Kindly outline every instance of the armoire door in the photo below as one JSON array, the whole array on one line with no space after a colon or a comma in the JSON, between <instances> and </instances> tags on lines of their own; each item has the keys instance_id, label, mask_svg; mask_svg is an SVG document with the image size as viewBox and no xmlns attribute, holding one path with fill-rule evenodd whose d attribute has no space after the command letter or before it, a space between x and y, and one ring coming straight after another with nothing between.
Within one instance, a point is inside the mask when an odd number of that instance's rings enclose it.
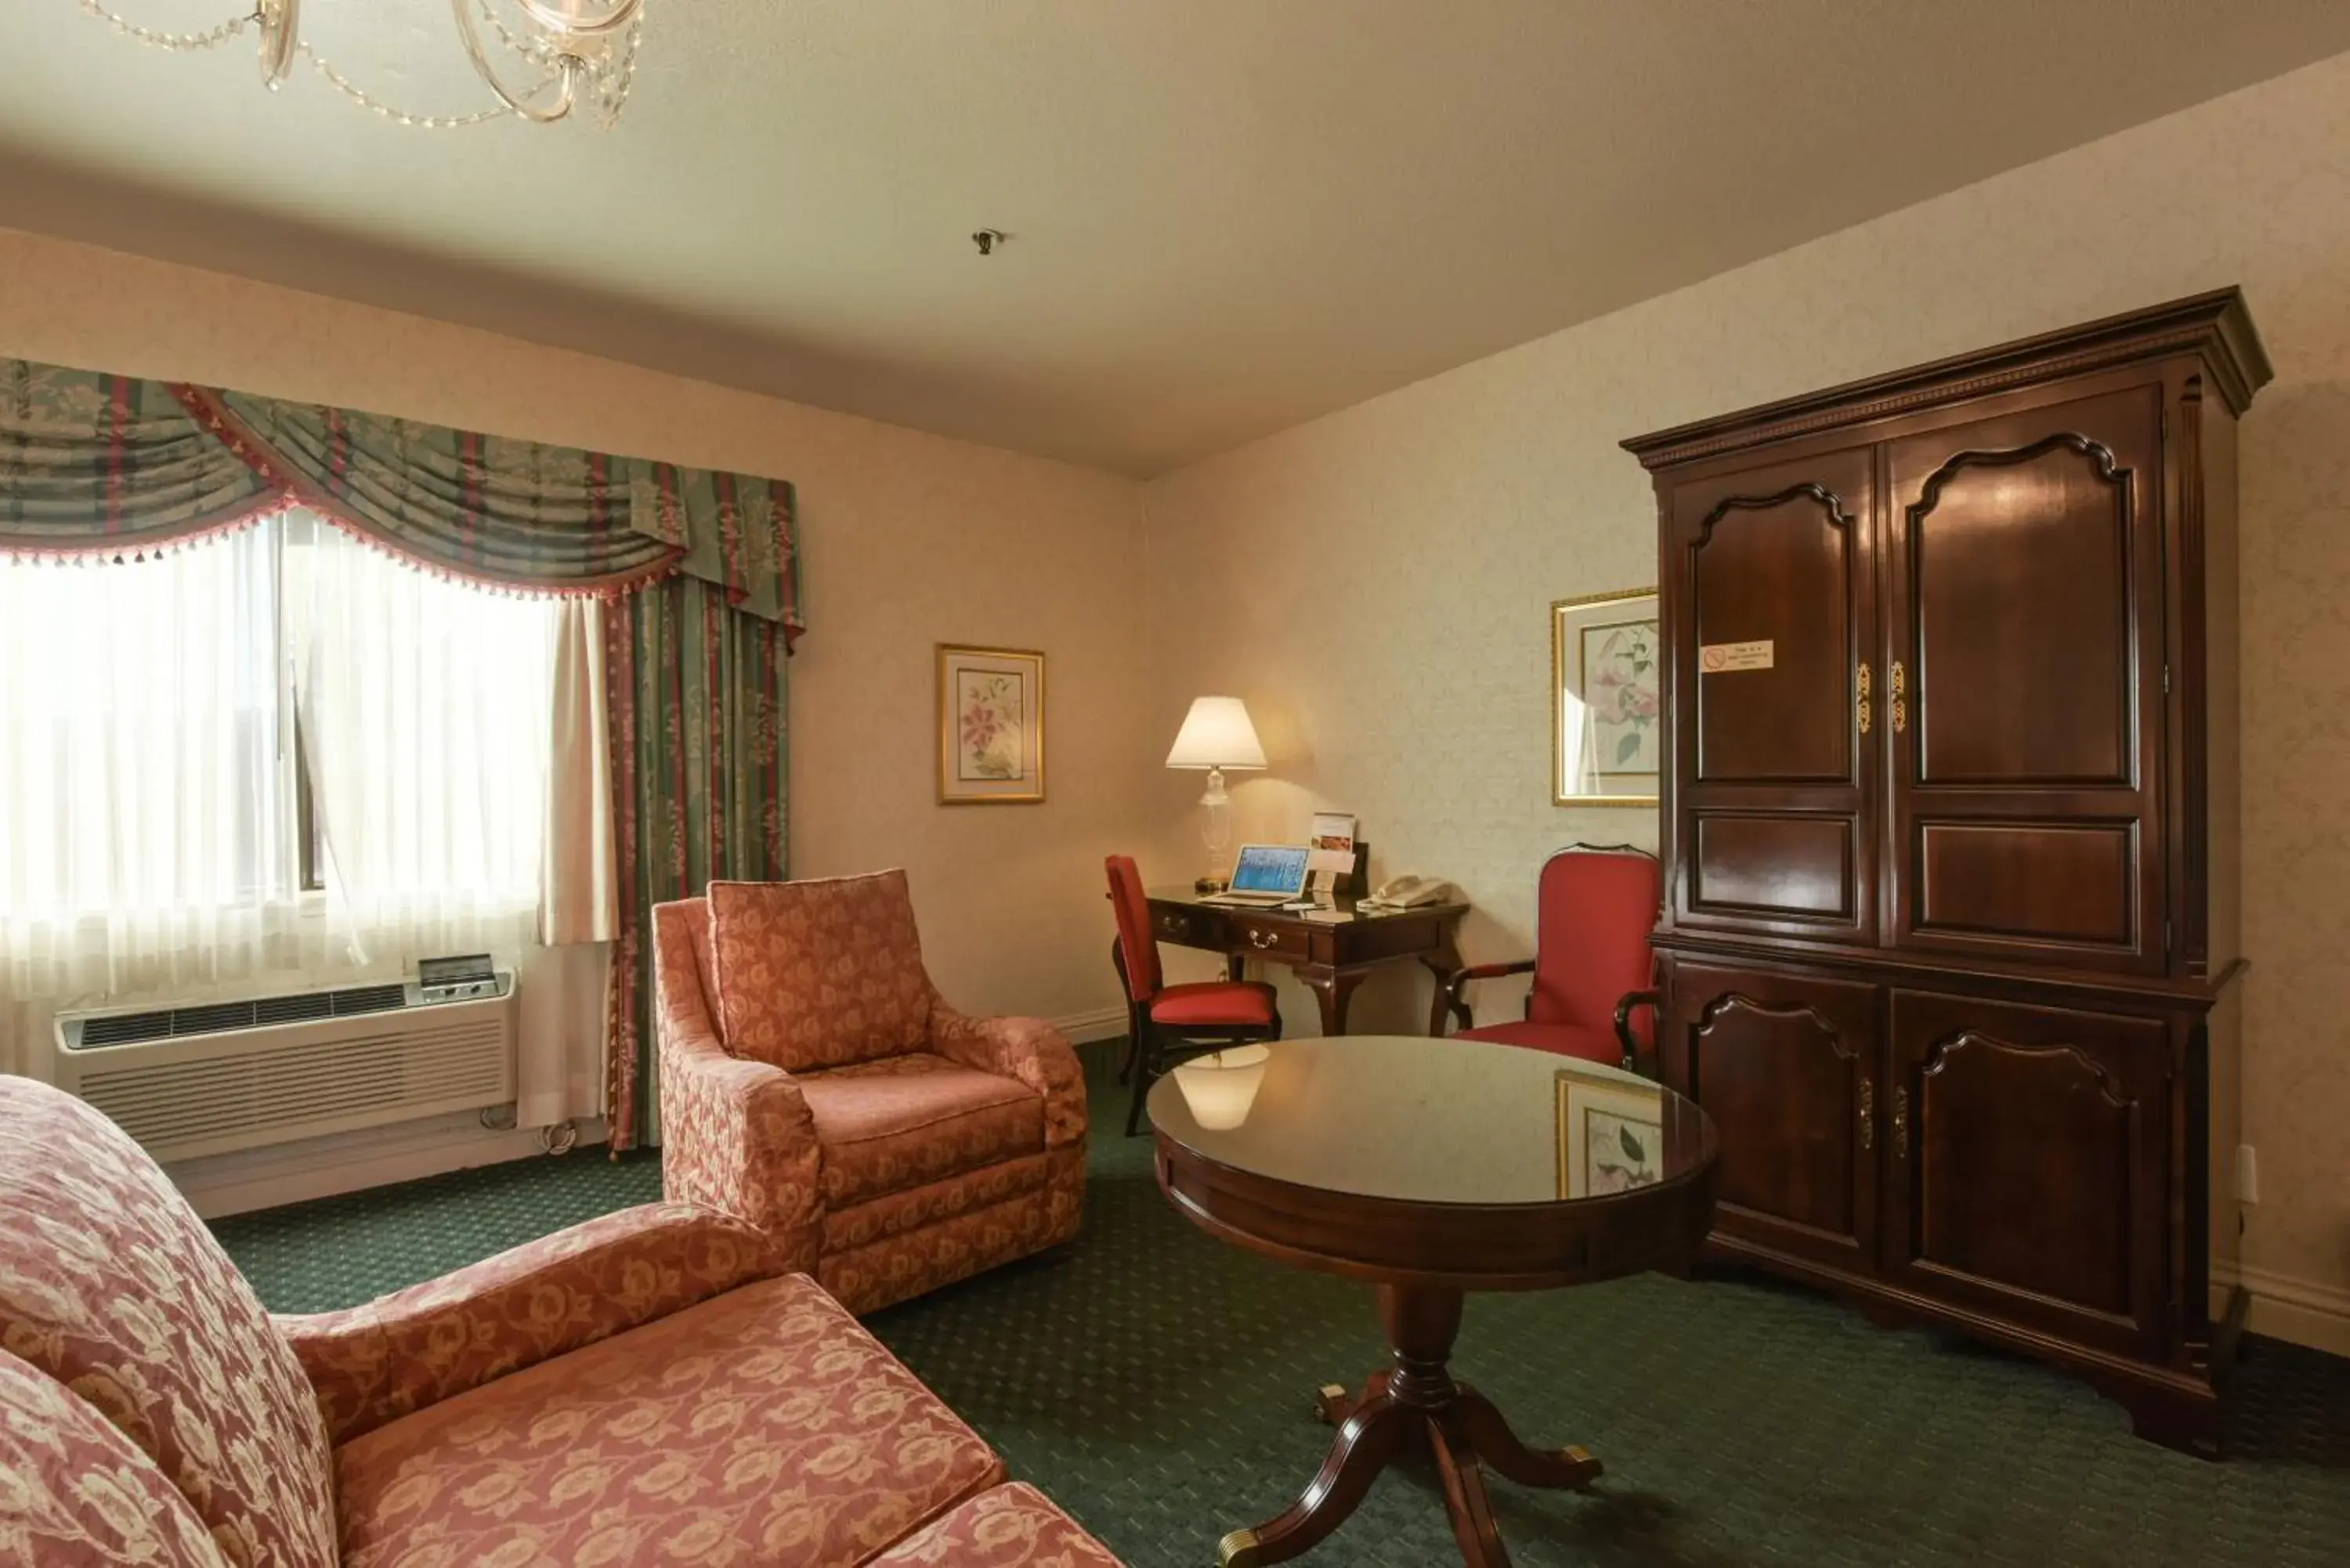
<instances>
[{"instance_id":1,"label":"armoire door","mask_svg":"<svg viewBox=\"0 0 2350 1568\"><path fill-rule=\"evenodd\" d=\"M1866 445L1730 473L1693 478L1671 491L1668 595L1673 663L1674 745L1672 919L1679 926L1839 942L1875 941L1875 835L1868 827L1876 784L1874 750L1864 743L1877 711L1868 660L1877 636L1873 585L1874 452Z\"/></svg>"},{"instance_id":2,"label":"armoire door","mask_svg":"<svg viewBox=\"0 0 2350 1568\"><path fill-rule=\"evenodd\" d=\"M1885 1093L1887 1202L1883 1269L1888 1279L1945 1302L2132 1355L2158 1353L2164 1339L2171 1129L2169 1026L2163 1019L2015 1004L1953 995L1896 990L1890 1001L1891 1071Z\"/></svg>"},{"instance_id":3,"label":"armoire door","mask_svg":"<svg viewBox=\"0 0 2350 1568\"><path fill-rule=\"evenodd\" d=\"M1867 984L1673 960L1668 965L1661 1064L1665 1081L1702 1106L1717 1128L1721 1149L1716 1231L1861 1275L1874 1272L1877 1237L1880 991Z\"/></svg>"},{"instance_id":4,"label":"armoire door","mask_svg":"<svg viewBox=\"0 0 2350 1568\"><path fill-rule=\"evenodd\" d=\"M2162 387L2144 382L1893 441L1887 445L1888 618L1884 735L1892 751L1888 859L1894 946L2085 967L2158 972L2165 966L2163 832L2158 814L2163 680Z\"/></svg>"}]
</instances>

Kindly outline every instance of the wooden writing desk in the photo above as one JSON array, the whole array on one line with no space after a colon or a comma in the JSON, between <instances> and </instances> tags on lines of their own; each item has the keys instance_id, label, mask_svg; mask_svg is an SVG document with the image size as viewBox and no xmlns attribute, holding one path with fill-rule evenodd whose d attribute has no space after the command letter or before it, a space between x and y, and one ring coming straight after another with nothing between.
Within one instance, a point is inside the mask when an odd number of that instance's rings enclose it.
<instances>
[{"instance_id":1,"label":"wooden writing desk","mask_svg":"<svg viewBox=\"0 0 2350 1568\"><path fill-rule=\"evenodd\" d=\"M1461 903L1430 905L1393 913L1357 913L1355 897L1341 894L1335 901L1341 919L1315 919L1305 913L1207 903L1189 887L1150 888L1149 898L1153 935L1162 942L1226 954L1230 976L1240 979L1243 961L1253 956L1288 965L1316 994L1325 1035L1344 1033L1349 998L1365 975L1385 964L1419 961L1438 978L1428 1033L1440 1033L1444 979L1461 964L1456 944L1458 926L1470 907Z\"/></svg>"}]
</instances>

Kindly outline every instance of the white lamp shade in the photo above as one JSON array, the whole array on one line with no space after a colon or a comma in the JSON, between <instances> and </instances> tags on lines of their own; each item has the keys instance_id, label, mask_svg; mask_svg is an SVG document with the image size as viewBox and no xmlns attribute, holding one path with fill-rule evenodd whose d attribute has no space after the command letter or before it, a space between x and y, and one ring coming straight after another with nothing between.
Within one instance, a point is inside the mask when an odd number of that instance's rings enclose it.
<instances>
[{"instance_id":1,"label":"white lamp shade","mask_svg":"<svg viewBox=\"0 0 2350 1568\"><path fill-rule=\"evenodd\" d=\"M1172 1071L1180 1093L1197 1125L1204 1130L1230 1130L1241 1127L1248 1117L1272 1054L1269 1046L1253 1043L1207 1055L1177 1065Z\"/></svg>"},{"instance_id":2,"label":"white lamp shade","mask_svg":"<svg viewBox=\"0 0 2350 1568\"><path fill-rule=\"evenodd\" d=\"M1170 769L1207 769L1261 770L1267 766L1265 755L1243 701L1234 696L1200 696L1193 701L1165 763Z\"/></svg>"}]
</instances>

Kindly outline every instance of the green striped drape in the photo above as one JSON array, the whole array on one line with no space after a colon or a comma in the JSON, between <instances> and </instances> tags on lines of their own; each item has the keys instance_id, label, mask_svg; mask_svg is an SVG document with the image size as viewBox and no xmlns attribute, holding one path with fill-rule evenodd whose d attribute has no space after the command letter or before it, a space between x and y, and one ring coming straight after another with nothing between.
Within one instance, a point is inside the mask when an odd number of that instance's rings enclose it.
<instances>
[{"instance_id":1,"label":"green striped drape","mask_svg":"<svg viewBox=\"0 0 2350 1568\"><path fill-rule=\"evenodd\" d=\"M787 875L786 628L732 606L723 587L680 576L653 584L608 611L606 641L621 930L613 950L609 1005L607 1107L614 1152L635 1146L645 1125L651 1043L650 906L700 894L711 879L779 880Z\"/></svg>"}]
</instances>

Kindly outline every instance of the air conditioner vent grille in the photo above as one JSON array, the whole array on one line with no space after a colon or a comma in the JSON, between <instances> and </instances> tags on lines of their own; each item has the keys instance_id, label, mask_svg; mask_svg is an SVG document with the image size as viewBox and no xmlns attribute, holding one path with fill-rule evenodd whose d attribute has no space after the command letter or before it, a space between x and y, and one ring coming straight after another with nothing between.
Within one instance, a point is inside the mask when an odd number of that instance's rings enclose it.
<instances>
[{"instance_id":1,"label":"air conditioner vent grille","mask_svg":"<svg viewBox=\"0 0 2350 1568\"><path fill-rule=\"evenodd\" d=\"M165 1011L120 1014L88 1019L82 1024L81 1044L86 1047L126 1044L170 1037L173 1012Z\"/></svg>"},{"instance_id":2,"label":"air conditioner vent grille","mask_svg":"<svg viewBox=\"0 0 2350 1568\"><path fill-rule=\"evenodd\" d=\"M195 1004L174 1009L88 1017L80 1023L78 1050L201 1035L209 1035L274 1025L399 1010L408 1004L408 989L404 983L393 982L320 992L299 992L251 1000Z\"/></svg>"},{"instance_id":3,"label":"air conditioner vent grille","mask_svg":"<svg viewBox=\"0 0 2350 1568\"><path fill-rule=\"evenodd\" d=\"M393 983L339 990L329 993L335 1015L343 1016L397 1009L405 1005L407 992L403 984Z\"/></svg>"},{"instance_id":4,"label":"air conditioner vent grille","mask_svg":"<svg viewBox=\"0 0 2350 1568\"><path fill-rule=\"evenodd\" d=\"M310 992L259 999L252 1003L251 1024L265 1025L301 1022L334 1016L337 1012L331 992ZM84 1039L89 1039L86 1029Z\"/></svg>"},{"instance_id":5,"label":"air conditioner vent grille","mask_svg":"<svg viewBox=\"0 0 2350 1568\"><path fill-rule=\"evenodd\" d=\"M243 1147L381 1119L388 1108L414 1115L499 1103L512 1095L511 1038L504 1009L487 1008L442 1025L401 1025L377 1032L290 1044L257 1038L254 1048L198 1060L88 1067L80 1074L78 1092L153 1152L185 1156L221 1144L225 1128Z\"/></svg>"}]
</instances>

